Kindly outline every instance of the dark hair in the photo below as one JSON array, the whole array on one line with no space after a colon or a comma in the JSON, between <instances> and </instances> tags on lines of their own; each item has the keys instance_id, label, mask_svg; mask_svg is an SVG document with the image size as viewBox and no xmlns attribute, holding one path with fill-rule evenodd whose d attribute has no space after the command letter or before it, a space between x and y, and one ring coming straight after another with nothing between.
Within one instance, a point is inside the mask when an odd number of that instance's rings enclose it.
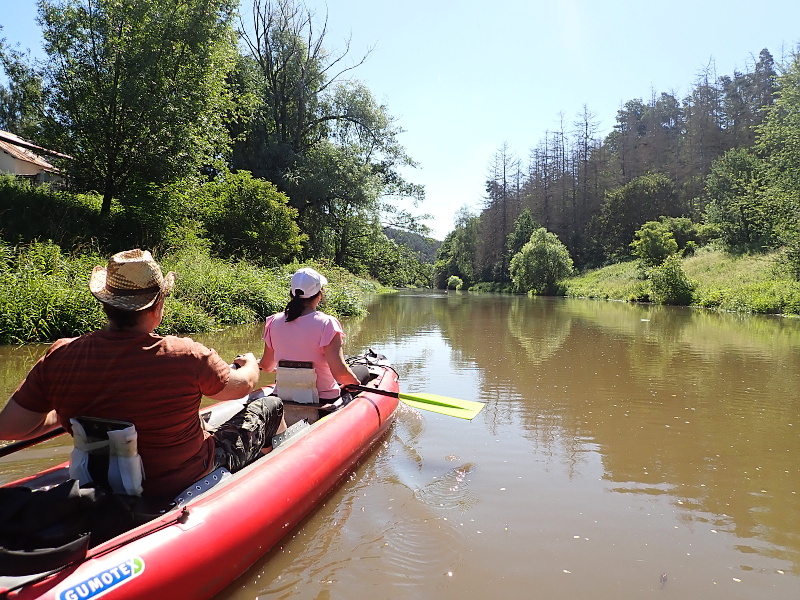
<instances>
[{"instance_id":1,"label":"dark hair","mask_svg":"<svg viewBox=\"0 0 800 600\"><path fill-rule=\"evenodd\" d=\"M102 302L100 303L108 319L116 328L123 329L127 329L135 327L139 324L145 315L154 310L158 303L166 296L162 293L151 306L138 311L127 310Z\"/></svg>"},{"instance_id":2,"label":"dark hair","mask_svg":"<svg viewBox=\"0 0 800 600\"><path fill-rule=\"evenodd\" d=\"M291 294L289 303L285 306L286 322L290 322L299 317L306 306L308 304L319 296L322 292L321 290L315 295L305 299L302 295L302 290L297 289L294 294Z\"/></svg>"},{"instance_id":3,"label":"dark hair","mask_svg":"<svg viewBox=\"0 0 800 600\"><path fill-rule=\"evenodd\" d=\"M115 327L123 329L131 328L138 325L141 319L142 315L145 311L134 311L122 309L105 303L101 303L103 309L108 319Z\"/></svg>"}]
</instances>

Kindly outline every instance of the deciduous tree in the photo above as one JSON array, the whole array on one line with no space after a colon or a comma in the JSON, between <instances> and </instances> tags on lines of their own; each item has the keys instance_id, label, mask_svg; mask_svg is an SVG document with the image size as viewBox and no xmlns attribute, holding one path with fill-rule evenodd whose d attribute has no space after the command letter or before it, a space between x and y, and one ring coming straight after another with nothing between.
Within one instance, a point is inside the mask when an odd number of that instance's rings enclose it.
<instances>
[{"instance_id":1,"label":"deciduous tree","mask_svg":"<svg viewBox=\"0 0 800 600\"><path fill-rule=\"evenodd\" d=\"M417 223L411 214L382 201L387 197L422 199L424 192L421 187L407 182L400 173L400 168L415 165L398 141L401 130L385 106L378 103L364 85L356 81L345 81L342 76L361 64L367 56L348 65L349 41L341 53L330 53L325 46L326 22L317 29L314 14L295 0L253 0L251 16L241 19L241 34L248 54L240 61L241 70L236 79L247 92L250 119L236 125L232 168L251 170L255 175L272 181L289 196L291 204L298 210L300 226L309 236L308 254L312 256L330 258L344 265L367 233L356 221L371 223L382 214L389 214L394 224L413 228ZM369 235L376 233L370 224Z\"/></svg>"},{"instance_id":2,"label":"deciduous tree","mask_svg":"<svg viewBox=\"0 0 800 600\"><path fill-rule=\"evenodd\" d=\"M10 47L0 39L0 65L5 73L8 81L8 86L0 85L0 129L14 133L25 139L33 139L37 137L40 129L43 106L43 94L41 78L32 66L32 62L29 55Z\"/></svg>"},{"instance_id":3,"label":"deciduous tree","mask_svg":"<svg viewBox=\"0 0 800 600\"><path fill-rule=\"evenodd\" d=\"M75 157L68 167L77 187L101 191L103 198L102 213L108 213L112 199L152 183L163 183L194 174L221 155L229 144L224 119L231 106L225 79L232 68L235 54L233 32L230 22L236 4L234 0L41 0L39 9L48 60L41 66L47 101L46 136L55 147Z\"/></svg>"},{"instance_id":4,"label":"deciduous tree","mask_svg":"<svg viewBox=\"0 0 800 600\"><path fill-rule=\"evenodd\" d=\"M529 242L524 245L521 251L512 258L510 266L511 279L518 291L533 291L540 294L554 293L558 283L573 272L573 262L566 247L561 242L556 235L543 228L538 228L532 235Z\"/></svg>"},{"instance_id":5,"label":"deciduous tree","mask_svg":"<svg viewBox=\"0 0 800 600\"><path fill-rule=\"evenodd\" d=\"M629 252L629 244L633 238L635 231L647 221L655 220L662 216L679 216L683 212L677 202L673 182L665 175L650 173L636 178L622 186L606 193L606 198L598 217L599 226L598 232L607 257L620 258L627 256Z\"/></svg>"}]
</instances>

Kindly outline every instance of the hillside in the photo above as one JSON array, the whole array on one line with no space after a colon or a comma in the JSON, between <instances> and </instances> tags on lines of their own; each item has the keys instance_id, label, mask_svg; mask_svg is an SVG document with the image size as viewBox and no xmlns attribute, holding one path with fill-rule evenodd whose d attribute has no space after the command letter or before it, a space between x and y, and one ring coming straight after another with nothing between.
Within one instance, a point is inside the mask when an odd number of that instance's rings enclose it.
<instances>
[{"instance_id":1,"label":"hillside","mask_svg":"<svg viewBox=\"0 0 800 600\"><path fill-rule=\"evenodd\" d=\"M745 255L734 255L714 249L701 249L696 255L682 260L683 270L694 285L693 306L748 313L795 315L800 315L800 283L783 272L781 250L767 254ZM594 270L564 281L567 296L634 301L649 301L649 281L641 278L635 262L629 261Z\"/></svg>"},{"instance_id":2,"label":"hillside","mask_svg":"<svg viewBox=\"0 0 800 600\"><path fill-rule=\"evenodd\" d=\"M411 249L422 263L433 264L436 258L436 253L441 243L440 241L414 233L384 226L383 231L386 236L394 241Z\"/></svg>"}]
</instances>

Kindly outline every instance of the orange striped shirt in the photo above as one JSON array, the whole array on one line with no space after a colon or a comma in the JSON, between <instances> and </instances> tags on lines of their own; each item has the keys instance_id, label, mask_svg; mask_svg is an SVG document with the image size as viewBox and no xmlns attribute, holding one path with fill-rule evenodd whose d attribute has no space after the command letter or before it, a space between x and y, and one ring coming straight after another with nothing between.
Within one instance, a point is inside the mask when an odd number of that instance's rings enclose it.
<instances>
[{"instance_id":1,"label":"orange striped shirt","mask_svg":"<svg viewBox=\"0 0 800 600\"><path fill-rule=\"evenodd\" d=\"M63 426L70 430L69 419L77 415L131 421L138 431L138 449L145 469L144 494L149 496L176 495L207 472L213 461L214 443L201 426L198 414L202 397L219 393L226 386L230 369L214 350L188 338L102 330L78 337L57 340L36 364L12 397L22 408L41 413L55 409Z\"/></svg>"}]
</instances>

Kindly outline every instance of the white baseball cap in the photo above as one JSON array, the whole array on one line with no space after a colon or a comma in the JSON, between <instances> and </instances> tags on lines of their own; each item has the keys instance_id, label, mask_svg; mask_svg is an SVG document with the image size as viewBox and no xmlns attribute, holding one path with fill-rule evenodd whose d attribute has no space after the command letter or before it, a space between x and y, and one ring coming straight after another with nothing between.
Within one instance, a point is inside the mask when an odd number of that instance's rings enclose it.
<instances>
[{"instance_id":1,"label":"white baseball cap","mask_svg":"<svg viewBox=\"0 0 800 600\"><path fill-rule=\"evenodd\" d=\"M328 282L325 276L324 276L312 268L306 267L300 269L293 274L291 281L291 288L290 292L292 296L299 296L305 298L309 298L315 296Z\"/></svg>"}]
</instances>

